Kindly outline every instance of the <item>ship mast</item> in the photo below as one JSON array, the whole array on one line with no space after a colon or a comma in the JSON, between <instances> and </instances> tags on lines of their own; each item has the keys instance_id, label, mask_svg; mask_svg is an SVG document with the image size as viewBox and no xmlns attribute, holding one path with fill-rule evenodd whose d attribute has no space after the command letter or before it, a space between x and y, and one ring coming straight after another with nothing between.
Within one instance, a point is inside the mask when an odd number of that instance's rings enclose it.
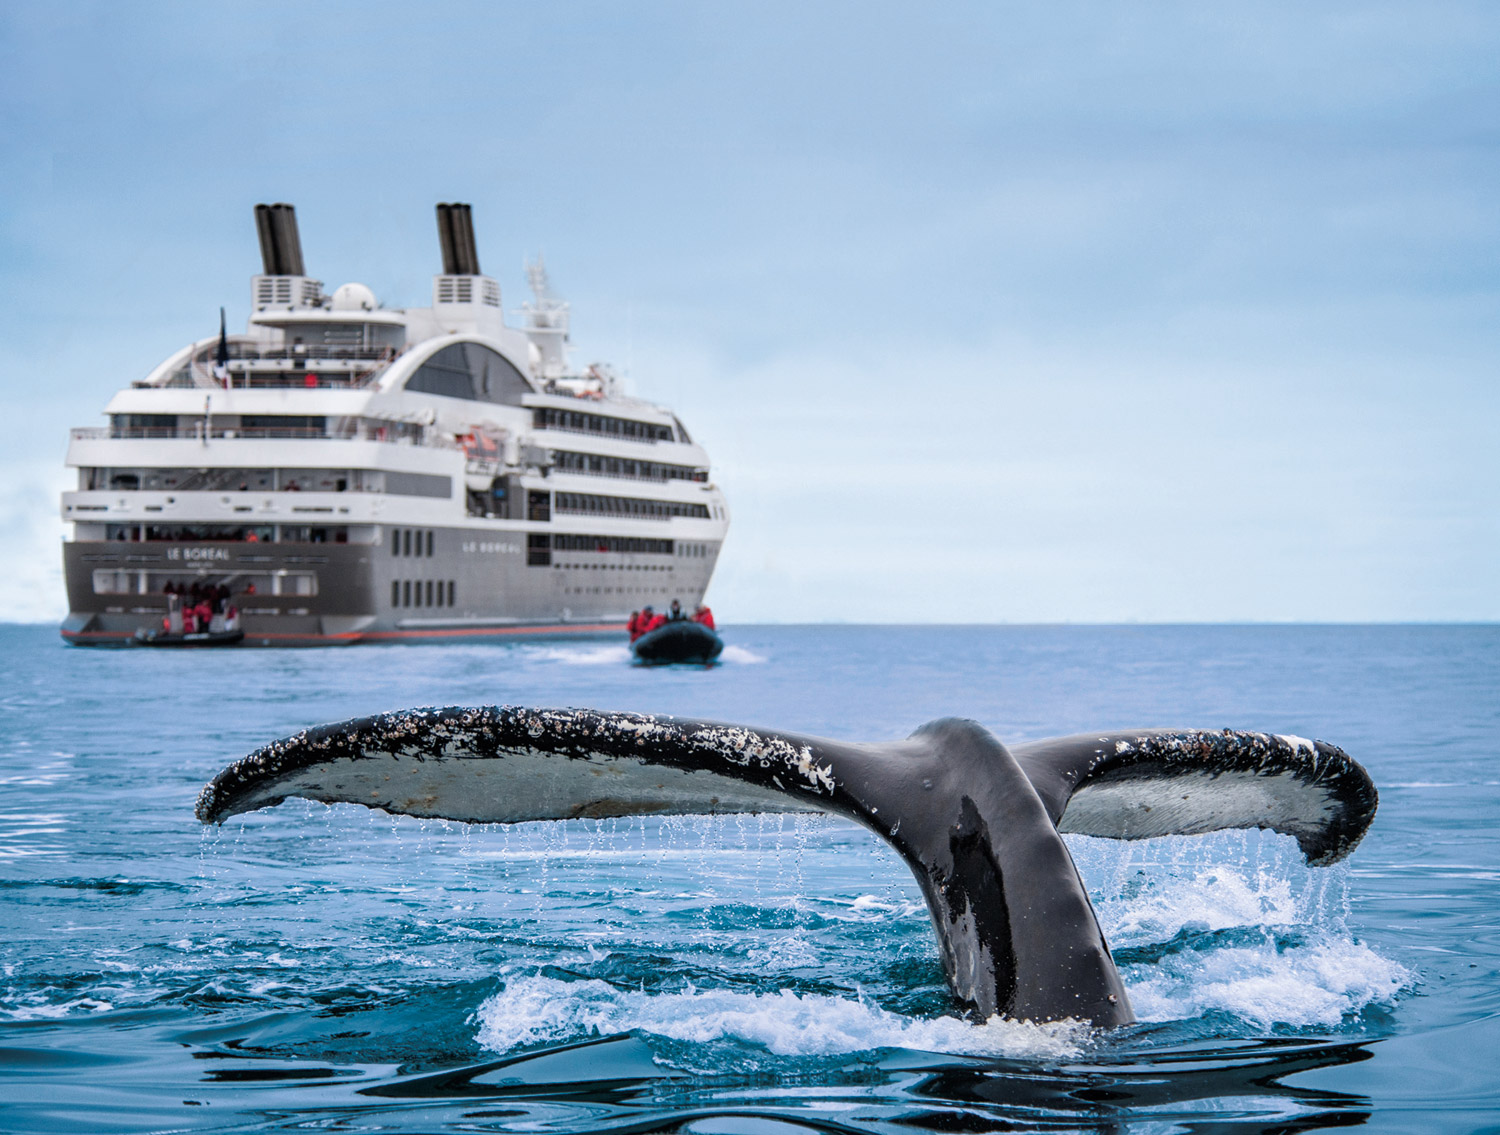
<instances>
[{"instance_id":1,"label":"ship mast","mask_svg":"<svg viewBox=\"0 0 1500 1135\"><path fill-rule=\"evenodd\" d=\"M564 378L568 375L567 348L569 337L570 304L552 292L543 257L539 254L535 260L527 263L525 270L534 301L523 304L522 311L526 319L525 331L539 353L538 377L544 381Z\"/></svg>"}]
</instances>

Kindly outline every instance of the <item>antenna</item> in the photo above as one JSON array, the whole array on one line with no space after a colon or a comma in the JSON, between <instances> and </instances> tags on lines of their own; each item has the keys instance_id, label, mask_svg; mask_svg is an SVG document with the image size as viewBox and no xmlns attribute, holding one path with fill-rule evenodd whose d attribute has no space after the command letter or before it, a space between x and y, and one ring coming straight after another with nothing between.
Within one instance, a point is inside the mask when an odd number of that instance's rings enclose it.
<instances>
[{"instance_id":1,"label":"antenna","mask_svg":"<svg viewBox=\"0 0 1500 1135\"><path fill-rule=\"evenodd\" d=\"M538 371L544 378L555 379L563 377L568 371L566 348L569 337L570 305L553 292L542 255L538 254L535 260L525 264L525 272L534 300L521 306L527 321L525 330L540 354Z\"/></svg>"}]
</instances>

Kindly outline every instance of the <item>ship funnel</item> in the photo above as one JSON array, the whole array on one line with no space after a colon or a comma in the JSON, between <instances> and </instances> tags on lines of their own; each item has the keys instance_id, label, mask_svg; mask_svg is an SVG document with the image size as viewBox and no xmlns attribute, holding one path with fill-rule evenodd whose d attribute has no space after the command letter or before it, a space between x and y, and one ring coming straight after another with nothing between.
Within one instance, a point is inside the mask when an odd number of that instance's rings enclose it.
<instances>
[{"instance_id":1,"label":"ship funnel","mask_svg":"<svg viewBox=\"0 0 1500 1135\"><path fill-rule=\"evenodd\" d=\"M285 276L300 277L305 275L304 265L294 207L286 203L258 204L254 208L265 276Z\"/></svg>"},{"instance_id":2,"label":"ship funnel","mask_svg":"<svg viewBox=\"0 0 1500 1135\"><path fill-rule=\"evenodd\" d=\"M445 204L440 202L436 207L438 229L443 261L443 276L481 276L472 222L470 205L462 203Z\"/></svg>"}]
</instances>

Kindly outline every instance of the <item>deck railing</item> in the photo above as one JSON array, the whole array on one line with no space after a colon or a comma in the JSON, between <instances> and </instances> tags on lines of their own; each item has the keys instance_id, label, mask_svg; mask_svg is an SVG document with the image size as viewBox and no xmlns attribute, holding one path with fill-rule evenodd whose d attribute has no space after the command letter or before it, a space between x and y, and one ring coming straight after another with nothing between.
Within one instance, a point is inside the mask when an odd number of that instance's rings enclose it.
<instances>
[{"instance_id":1,"label":"deck railing","mask_svg":"<svg viewBox=\"0 0 1500 1135\"><path fill-rule=\"evenodd\" d=\"M314 427L214 427L208 431L207 438L217 440L293 439L298 440L350 440L451 449L458 447L455 442L430 431L424 436L383 431L378 428L330 434ZM179 427L87 427L70 429L70 437L74 440L152 439L203 440L204 432L200 424L197 428Z\"/></svg>"}]
</instances>

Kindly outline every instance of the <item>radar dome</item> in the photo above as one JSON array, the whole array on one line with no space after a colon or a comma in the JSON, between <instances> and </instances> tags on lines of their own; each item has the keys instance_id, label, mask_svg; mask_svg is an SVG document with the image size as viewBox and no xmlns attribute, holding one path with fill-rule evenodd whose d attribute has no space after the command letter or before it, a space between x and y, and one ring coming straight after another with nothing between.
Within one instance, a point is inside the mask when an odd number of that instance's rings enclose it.
<instances>
[{"instance_id":1,"label":"radar dome","mask_svg":"<svg viewBox=\"0 0 1500 1135\"><path fill-rule=\"evenodd\" d=\"M338 311L346 311L375 310L378 305L374 293L365 285L358 283L346 283L335 290L332 297L332 309Z\"/></svg>"}]
</instances>

